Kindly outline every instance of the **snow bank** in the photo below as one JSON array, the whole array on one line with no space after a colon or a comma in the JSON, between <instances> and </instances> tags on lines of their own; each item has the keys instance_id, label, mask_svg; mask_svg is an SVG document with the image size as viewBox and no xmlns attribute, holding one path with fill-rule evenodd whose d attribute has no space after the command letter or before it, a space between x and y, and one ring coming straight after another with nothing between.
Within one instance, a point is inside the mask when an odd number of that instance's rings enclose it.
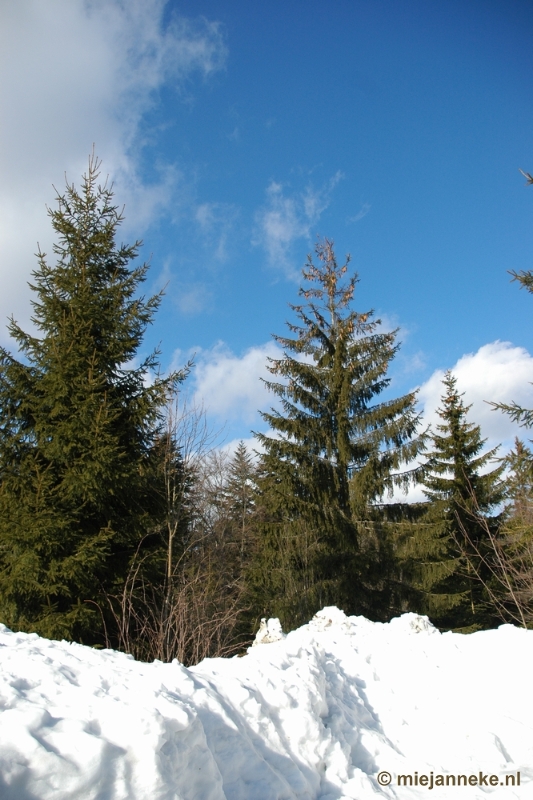
<instances>
[{"instance_id":1,"label":"snow bank","mask_svg":"<svg viewBox=\"0 0 533 800\"><path fill-rule=\"evenodd\" d=\"M244 658L206 660L191 670L178 664L140 663L124 655L0 629L0 797L7 800L245 800L420 798L424 797L508 800L533 798L533 695L531 688L533 633L508 626L467 636L438 633L425 618L409 613L386 624L372 623L361 617L347 617L335 607L322 610L309 624L285 636L271 620L263 627L263 640L276 639L252 648ZM470 785L443 785L446 776L463 777ZM500 785L511 775L516 785ZM497 776L498 785L489 785L489 776Z\"/></svg>"}]
</instances>

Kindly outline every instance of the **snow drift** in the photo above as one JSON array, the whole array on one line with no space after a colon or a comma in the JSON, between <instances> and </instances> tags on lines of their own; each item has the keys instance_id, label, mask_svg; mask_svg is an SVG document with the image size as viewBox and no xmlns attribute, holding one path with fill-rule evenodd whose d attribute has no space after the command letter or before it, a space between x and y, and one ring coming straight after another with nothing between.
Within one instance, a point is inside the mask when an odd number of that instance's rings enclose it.
<instances>
[{"instance_id":1,"label":"snow drift","mask_svg":"<svg viewBox=\"0 0 533 800\"><path fill-rule=\"evenodd\" d=\"M5 800L263 800L366 798L490 798L533 798L533 693L531 689L533 633L505 625L496 630L468 635L439 634L425 618L409 613L384 625L345 615L336 608L326 608L308 624L284 637L274 621L262 627L261 642L243 657L207 660L189 670L175 663L140 663L125 655L0 629L0 796Z\"/></svg>"}]
</instances>

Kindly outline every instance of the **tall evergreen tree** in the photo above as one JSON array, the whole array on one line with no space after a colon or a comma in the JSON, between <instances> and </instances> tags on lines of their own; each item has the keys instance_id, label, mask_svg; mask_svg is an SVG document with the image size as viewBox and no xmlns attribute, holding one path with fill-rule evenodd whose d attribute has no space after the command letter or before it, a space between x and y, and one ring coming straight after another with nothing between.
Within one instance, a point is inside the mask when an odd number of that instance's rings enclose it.
<instances>
[{"instance_id":1,"label":"tall evergreen tree","mask_svg":"<svg viewBox=\"0 0 533 800\"><path fill-rule=\"evenodd\" d=\"M456 379L449 370L443 379L444 393L441 407L437 412L441 420L431 438L432 444L425 467L424 492L429 502L428 511L419 524L415 525L410 553L415 563L414 585L421 593L421 606L417 610L428 614L439 628L467 631L489 626L495 621L496 616L485 587L491 579L492 549L487 534L487 525L496 533L497 526L492 515L506 495L501 478L504 467L500 465L491 470L485 468L494 459L498 447L483 453L484 443L479 426L466 421L470 406L465 406L458 391Z\"/></svg>"},{"instance_id":2,"label":"tall evergreen tree","mask_svg":"<svg viewBox=\"0 0 533 800\"><path fill-rule=\"evenodd\" d=\"M12 319L9 330L21 353L20 361L4 349L0 350L0 619L9 626L53 637L77 638L90 643L103 642L101 617L105 610L105 595L119 587L132 556L146 532L165 514L163 474L155 462L155 443L168 390L185 376L183 372L145 384L146 373L157 368L157 353L153 353L137 367L131 366L140 348L144 334L160 303L160 294L147 300L136 295L147 273L147 265L133 267L140 243L129 246L116 244L116 232L123 218L114 204L112 187L98 184L99 162L93 155L80 190L69 184L57 198L58 209L48 211L58 240L54 250L58 263L51 267L44 253L38 252L38 266L33 275L35 335L25 333Z\"/></svg>"},{"instance_id":3,"label":"tall evergreen tree","mask_svg":"<svg viewBox=\"0 0 533 800\"><path fill-rule=\"evenodd\" d=\"M520 439L516 438L514 447L501 462L507 470L505 477L507 496L510 502L504 513L498 539L498 558L496 575L502 590L499 599L503 620L527 627L533 628L533 452Z\"/></svg>"},{"instance_id":4,"label":"tall evergreen tree","mask_svg":"<svg viewBox=\"0 0 533 800\"><path fill-rule=\"evenodd\" d=\"M257 468L243 441L240 441L229 465L228 478L223 491L223 515L227 524L231 529L231 536L239 549L241 565L245 559L246 551L250 543L252 520L255 506L256 478Z\"/></svg>"},{"instance_id":5,"label":"tall evergreen tree","mask_svg":"<svg viewBox=\"0 0 533 800\"><path fill-rule=\"evenodd\" d=\"M514 447L501 462L508 471L505 480L507 495L511 502L506 513L506 520L514 520L524 525L533 525L533 454L530 448L516 436Z\"/></svg>"},{"instance_id":6,"label":"tall evergreen tree","mask_svg":"<svg viewBox=\"0 0 533 800\"><path fill-rule=\"evenodd\" d=\"M399 346L396 342L397 331L381 332L372 311L362 313L351 309L357 276L347 277L349 257L343 266L337 265L332 242L326 239L316 245L317 265L310 255L303 271L302 304L291 306L300 323L287 323L293 337L273 336L285 352L281 359L270 359L269 371L280 380L265 383L281 401L281 409L261 414L275 435L257 434L266 452L262 459L260 485L265 521L262 549L256 569L256 584L265 599L265 612L281 615L286 625L298 624L328 601L340 604L346 612L379 615L378 600L371 584L371 562L379 558L379 540L375 502L386 493L410 478L398 471L404 464L413 460L423 445L423 437L417 435L418 417L413 393L394 399L375 401L388 387L387 369Z\"/></svg>"}]
</instances>

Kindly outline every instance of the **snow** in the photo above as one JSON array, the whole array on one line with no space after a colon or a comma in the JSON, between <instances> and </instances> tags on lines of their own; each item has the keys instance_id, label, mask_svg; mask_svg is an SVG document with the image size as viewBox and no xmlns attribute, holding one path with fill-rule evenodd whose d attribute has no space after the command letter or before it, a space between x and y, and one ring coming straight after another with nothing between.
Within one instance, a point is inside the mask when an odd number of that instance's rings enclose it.
<instances>
[{"instance_id":1,"label":"snow","mask_svg":"<svg viewBox=\"0 0 533 800\"><path fill-rule=\"evenodd\" d=\"M206 660L190 670L177 663L140 663L122 654L0 629L0 798L7 800L245 800L420 798L424 797L507 800L533 798L533 693L531 689L533 633L510 626L468 635L436 632L426 618L410 613L383 624L345 615L336 608L326 608L305 626L285 636L276 620L265 621L255 646L242 657ZM438 776L474 776L478 786L427 785ZM503 785L508 774L516 781L520 772L520 785ZM498 785L487 785L488 776L497 775Z\"/></svg>"}]
</instances>

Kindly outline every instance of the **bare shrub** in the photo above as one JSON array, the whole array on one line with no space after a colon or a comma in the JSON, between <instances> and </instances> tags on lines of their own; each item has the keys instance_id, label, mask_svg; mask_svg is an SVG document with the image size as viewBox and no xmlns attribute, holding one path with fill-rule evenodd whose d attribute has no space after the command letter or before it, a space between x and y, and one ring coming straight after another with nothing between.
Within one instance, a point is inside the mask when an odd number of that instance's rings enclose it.
<instances>
[{"instance_id":1,"label":"bare shrub","mask_svg":"<svg viewBox=\"0 0 533 800\"><path fill-rule=\"evenodd\" d=\"M170 579L166 576L159 586L147 581L143 568L145 559L140 557L133 563L122 591L108 599L118 634L119 649L132 654L137 659L150 661L156 659L166 662L176 659L186 665L193 665L207 657L229 656L242 650L248 642L238 636L241 617L244 611L242 604L243 587L240 581L228 582L228 576L220 569L219 559L213 554L211 544L198 540L191 544L176 563Z\"/></svg>"},{"instance_id":2,"label":"bare shrub","mask_svg":"<svg viewBox=\"0 0 533 800\"><path fill-rule=\"evenodd\" d=\"M480 546L479 542L474 541L457 514L461 537L454 536L457 546L475 579L482 583L493 607L503 622L513 622L524 628L533 628L533 526L519 516L501 521L497 527L493 527L481 513L474 493L471 492L472 508L467 510L476 521L484 536L484 545Z\"/></svg>"},{"instance_id":3,"label":"bare shrub","mask_svg":"<svg viewBox=\"0 0 533 800\"><path fill-rule=\"evenodd\" d=\"M107 598L120 649L141 660L179 661L192 666L204 658L233 655L252 640L242 633L242 618L245 612L241 562L235 543L225 535L223 494L228 478L229 457L215 447L217 436L209 431L203 409L183 403L180 408L177 396L169 403L165 433L160 442L160 461L164 474L165 496L165 518L163 524L140 543L121 591ZM157 539L164 543L163 547L152 546Z\"/></svg>"}]
</instances>

